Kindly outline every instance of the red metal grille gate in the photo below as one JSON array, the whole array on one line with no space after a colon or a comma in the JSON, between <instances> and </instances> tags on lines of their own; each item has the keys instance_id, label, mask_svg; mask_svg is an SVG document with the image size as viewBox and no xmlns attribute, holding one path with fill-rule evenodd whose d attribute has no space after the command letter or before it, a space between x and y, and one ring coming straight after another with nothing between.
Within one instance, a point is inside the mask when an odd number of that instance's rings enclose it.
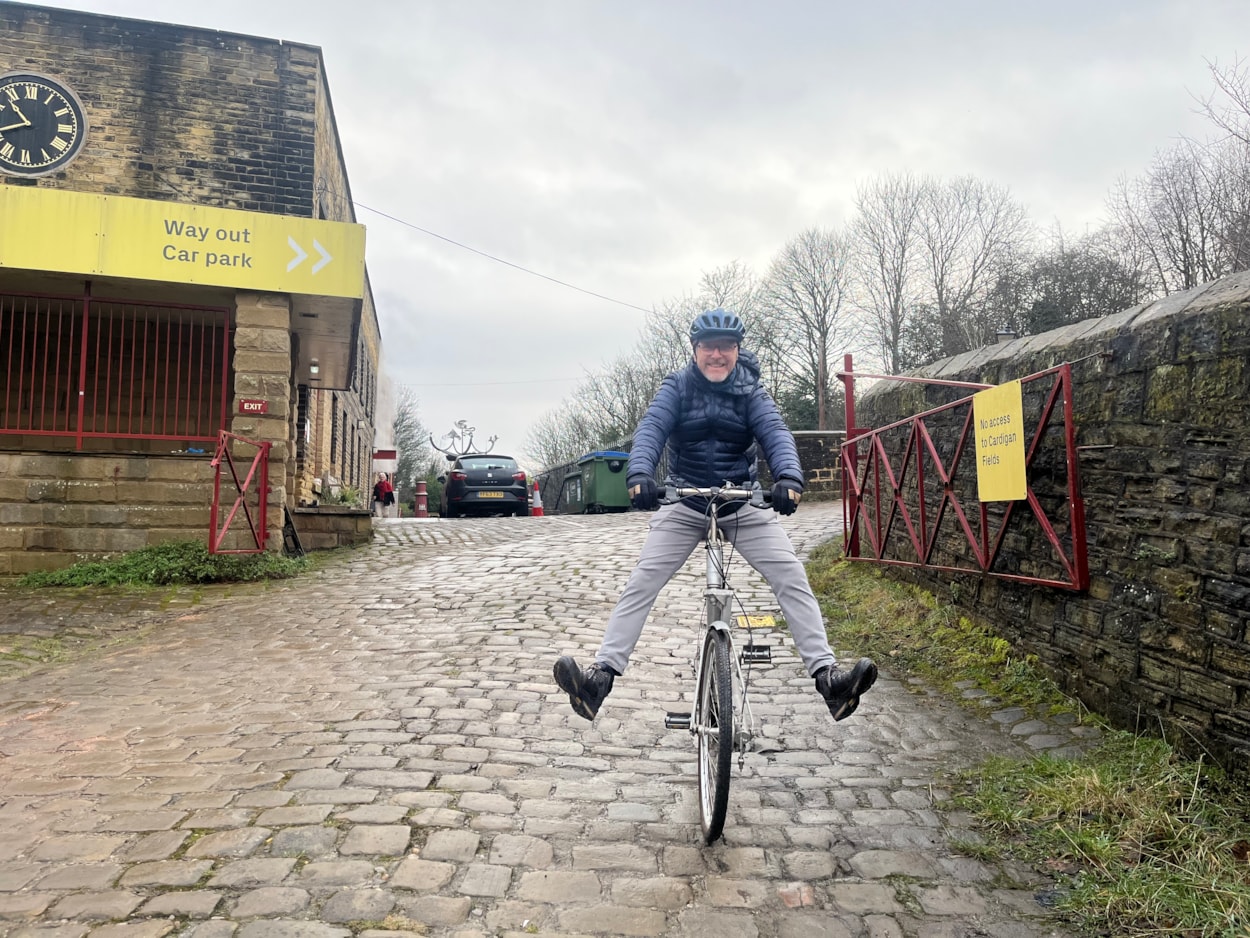
<instances>
[{"instance_id":1,"label":"red metal grille gate","mask_svg":"<svg viewBox=\"0 0 1250 938\"><path fill-rule=\"evenodd\" d=\"M271 443L254 441L222 430L212 465L215 469L213 498L210 511L210 528L209 553L259 553L264 551L267 537L268 466ZM251 532L249 546L230 549L224 547L231 523L241 507ZM223 464L228 467L237 495L219 531L218 525L221 496L221 480ZM240 480L232 449L236 443L257 448L245 478ZM252 516L253 501L257 517Z\"/></svg>"},{"instance_id":2,"label":"red metal grille gate","mask_svg":"<svg viewBox=\"0 0 1250 938\"><path fill-rule=\"evenodd\" d=\"M111 300L84 293L80 295L0 294L0 434L42 439L40 444L107 451L111 441L167 441L173 443L212 443L226 425L228 396L231 385L231 312L228 308L131 300Z\"/></svg>"},{"instance_id":3,"label":"red metal grille gate","mask_svg":"<svg viewBox=\"0 0 1250 938\"><path fill-rule=\"evenodd\" d=\"M976 498L974 427L971 395L877 429L856 428L854 412L854 372L849 354L839 375L846 388L847 439L841 452L844 517L844 551L848 559L963 573L979 573L1010 580L1080 591L1089 585L1083 501L1080 492L1072 408L1071 368L1069 362L1021 379L1027 431L1032 420L1031 438L1026 439L1027 513L1017 509L1017 502L983 504ZM991 385L880 375L857 376L979 390ZM1028 548L1013 569L1003 569L1003 544L1010 535ZM1034 487L1035 473L1048 481L1040 494ZM942 426L945 449L930 429ZM976 511L964 510L975 501ZM1061 456L1056 442L1062 436Z\"/></svg>"}]
</instances>

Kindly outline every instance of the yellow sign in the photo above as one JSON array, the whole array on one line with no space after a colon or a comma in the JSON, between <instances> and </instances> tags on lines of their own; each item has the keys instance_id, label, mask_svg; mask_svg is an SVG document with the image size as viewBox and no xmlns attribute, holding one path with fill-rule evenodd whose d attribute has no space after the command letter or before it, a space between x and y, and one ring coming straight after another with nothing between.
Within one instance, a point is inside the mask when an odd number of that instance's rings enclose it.
<instances>
[{"instance_id":1,"label":"yellow sign","mask_svg":"<svg viewBox=\"0 0 1250 938\"><path fill-rule=\"evenodd\" d=\"M770 615L739 615L737 618L737 623L740 627L748 629L763 628L771 628L775 626L775 618Z\"/></svg>"},{"instance_id":2,"label":"yellow sign","mask_svg":"<svg viewBox=\"0 0 1250 938\"><path fill-rule=\"evenodd\" d=\"M356 224L34 187L0 186L0 267L15 268L325 296L359 298L363 296L365 228Z\"/></svg>"},{"instance_id":3,"label":"yellow sign","mask_svg":"<svg viewBox=\"0 0 1250 938\"><path fill-rule=\"evenodd\" d=\"M979 501L986 502L1022 500L1027 496L1021 381L1017 380L979 392L973 396L973 412Z\"/></svg>"}]
</instances>

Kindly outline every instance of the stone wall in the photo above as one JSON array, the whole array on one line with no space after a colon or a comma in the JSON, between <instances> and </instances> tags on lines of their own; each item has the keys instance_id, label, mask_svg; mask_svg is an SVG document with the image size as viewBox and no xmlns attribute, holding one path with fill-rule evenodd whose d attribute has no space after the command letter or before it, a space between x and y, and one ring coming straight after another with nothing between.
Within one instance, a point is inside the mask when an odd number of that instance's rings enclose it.
<instances>
[{"instance_id":1,"label":"stone wall","mask_svg":"<svg viewBox=\"0 0 1250 938\"><path fill-rule=\"evenodd\" d=\"M979 350L928 366L917 376L998 384L1073 361L1073 397L1079 473L1086 515L1090 586L1082 594L968 574L933 572L917 579L989 624L1021 650L1037 656L1064 689L1125 728L1166 727L1170 737L1187 749L1203 748L1242 768L1250 766L1250 275L1243 273L1118 314ZM882 382L856 397L859 427L879 427L950 400L951 391L930 386ZM1026 539L1007 539L995 570L1029 570L1034 551ZM1029 483L1043 502L1063 504L1062 473L1030 470ZM959 537L946 536L938 547L949 558L969 553ZM938 446L952 447L957 427L936 425Z\"/></svg>"},{"instance_id":2,"label":"stone wall","mask_svg":"<svg viewBox=\"0 0 1250 938\"><path fill-rule=\"evenodd\" d=\"M345 507L326 506L318 508L291 508L291 516L304 551L324 550L342 547L355 547L369 542L372 537L372 515L368 510Z\"/></svg>"},{"instance_id":3,"label":"stone wall","mask_svg":"<svg viewBox=\"0 0 1250 938\"><path fill-rule=\"evenodd\" d=\"M0 454L0 576L15 576L35 571L61 568L79 559L91 559L107 553L128 551L172 540L208 538L213 474L209 455L93 456L58 454Z\"/></svg>"},{"instance_id":4,"label":"stone wall","mask_svg":"<svg viewBox=\"0 0 1250 938\"><path fill-rule=\"evenodd\" d=\"M234 350L235 386L231 406L230 432L257 443L270 442L268 476L267 547L278 551L282 545L283 507L287 502L287 484L294 476L287 473L293 462L289 457L293 448L294 425L291 407L290 311L288 296L277 294L239 293L237 299ZM269 401L268 412L262 415L240 413L239 401L246 398L260 398ZM242 445L241 457L250 460L255 450ZM222 500L233 499L233 493L223 492Z\"/></svg>"},{"instance_id":5,"label":"stone wall","mask_svg":"<svg viewBox=\"0 0 1250 938\"><path fill-rule=\"evenodd\" d=\"M311 217L314 185L314 122L321 52L311 46L216 31L15 4L0 4L0 72L22 68L44 73L70 85L87 108L90 129L82 152L68 168L37 184L55 184L81 191ZM0 183L29 184L0 177Z\"/></svg>"},{"instance_id":6,"label":"stone wall","mask_svg":"<svg viewBox=\"0 0 1250 938\"><path fill-rule=\"evenodd\" d=\"M845 437L843 431L794 431L794 436L805 475L804 499L828 500L841 498L839 467L841 445Z\"/></svg>"}]
</instances>

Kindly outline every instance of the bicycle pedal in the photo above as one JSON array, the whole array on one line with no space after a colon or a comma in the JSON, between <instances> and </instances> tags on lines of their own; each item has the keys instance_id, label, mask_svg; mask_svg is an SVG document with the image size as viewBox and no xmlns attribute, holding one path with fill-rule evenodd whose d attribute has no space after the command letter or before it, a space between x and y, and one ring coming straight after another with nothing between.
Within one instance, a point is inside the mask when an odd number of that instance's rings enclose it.
<instances>
[{"instance_id":1,"label":"bicycle pedal","mask_svg":"<svg viewBox=\"0 0 1250 938\"><path fill-rule=\"evenodd\" d=\"M692 715L688 713L672 712L666 712L664 723L667 729L690 730Z\"/></svg>"},{"instance_id":2,"label":"bicycle pedal","mask_svg":"<svg viewBox=\"0 0 1250 938\"><path fill-rule=\"evenodd\" d=\"M751 643L745 645L741 648L740 659L742 663L771 663L771 646Z\"/></svg>"}]
</instances>

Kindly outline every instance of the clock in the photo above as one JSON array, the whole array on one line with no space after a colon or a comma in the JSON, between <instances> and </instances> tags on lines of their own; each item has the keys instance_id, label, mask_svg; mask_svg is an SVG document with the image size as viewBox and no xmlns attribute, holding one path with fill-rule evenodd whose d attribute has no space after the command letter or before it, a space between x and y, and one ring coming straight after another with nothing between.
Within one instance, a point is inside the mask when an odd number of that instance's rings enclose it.
<instances>
[{"instance_id":1,"label":"clock","mask_svg":"<svg viewBox=\"0 0 1250 938\"><path fill-rule=\"evenodd\" d=\"M72 90L51 78L32 72L11 72L0 76L0 172L27 177L42 176L62 169L78 155L85 140L87 124L83 106Z\"/></svg>"}]
</instances>

